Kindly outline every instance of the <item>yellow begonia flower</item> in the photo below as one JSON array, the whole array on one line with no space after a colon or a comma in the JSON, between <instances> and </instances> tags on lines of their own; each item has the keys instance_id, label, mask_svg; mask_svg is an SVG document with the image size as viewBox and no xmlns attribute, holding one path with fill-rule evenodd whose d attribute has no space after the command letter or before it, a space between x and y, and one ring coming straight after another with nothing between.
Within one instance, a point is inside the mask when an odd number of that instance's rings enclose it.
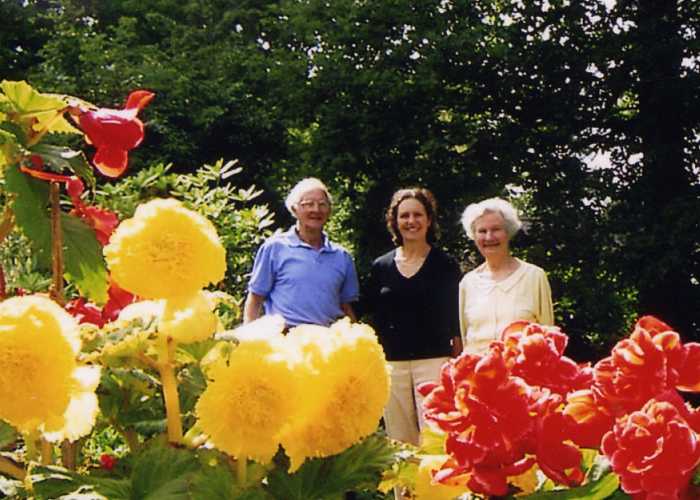
<instances>
[{"instance_id":1,"label":"yellow begonia flower","mask_svg":"<svg viewBox=\"0 0 700 500\"><path fill-rule=\"evenodd\" d=\"M422 458L415 477L415 500L451 500L469 491L466 487L445 485L438 483L433 483L432 478L432 471L439 469L444 463L448 459L448 455L427 455Z\"/></svg>"},{"instance_id":2,"label":"yellow begonia flower","mask_svg":"<svg viewBox=\"0 0 700 500\"><path fill-rule=\"evenodd\" d=\"M304 397L300 400L297 413L292 416L281 437L281 442L291 462L290 471L298 469L306 458L330 456L341 452L376 430L378 424L389 395L389 372L383 351L371 329L365 325L351 324L345 320L329 328L306 325L293 329L286 338L298 352L298 363L294 368L301 378Z\"/></svg>"},{"instance_id":3,"label":"yellow begonia flower","mask_svg":"<svg viewBox=\"0 0 700 500\"><path fill-rule=\"evenodd\" d=\"M207 372L210 382L196 405L198 425L216 448L236 457L246 457L262 463L269 462L278 449L280 431L287 420L295 411L295 407L300 399L304 397L299 391L296 376L290 368L285 352L284 338L242 342L230 355L227 363L212 363Z\"/></svg>"},{"instance_id":4,"label":"yellow begonia flower","mask_svg":"<svg viewBox=\"0 0 700 500\"><path fill-rule=\"evenodd\" d=\"M225 251L212 223L199 214L184 207L179 201L172 199L156 199L138 207L133 217L122 222L112 236L110 242L104 249L104 254L113 279L125 290L148 299L159 299L193 294L211 283L216 283L222 279L226 270Z\"/></svg>"},{"instance_id":5,"label":"yellow begonia flower","mask_svg":"<svg viewBox=\"0 0 700 500\"><path fill-rule=\"evenodd\" d=\"M158 327L159 335L165 335L172 338L180 343L190 343L204 340L210 337L217 331L218 319L214 311L215 304L205 292L199 291L193 295L166 299L161 320Z\"/></svg>"},{"instance_id":6,"label":"yellow begonia flower","mask_svg":"<svg viewBox=\"0 0 700 500\"><path fill-rule=\"evenodd\" d=\"M170 337L180 343L190 343L204 340L210 337L217 331L218 319L214 312L215 302L207 292L201 290L191 295L172 297L167 299L142 301L130 304L121 311L118 318L119 322L130 322L139 319L144 327L156 326L159 335Z\"/></svg>"},{"instance_id":7,"label":"yellow begonia flower","mask_svg":"<svg viewBox=\"0 0 700 500\"><path fill-rule=\"evenodd\" d=\"M22 432L28 433L38 431L45 432L48 439L75 439L89 432L93 425L97 410L97 401L94 391L99 381L99 368L78 367L76 357L80 349L79 327L77 321L49 298L42 296L24 296L11 298L0 303L0 415L0 419L5 420Z\"/></svg>"}]
</instances>

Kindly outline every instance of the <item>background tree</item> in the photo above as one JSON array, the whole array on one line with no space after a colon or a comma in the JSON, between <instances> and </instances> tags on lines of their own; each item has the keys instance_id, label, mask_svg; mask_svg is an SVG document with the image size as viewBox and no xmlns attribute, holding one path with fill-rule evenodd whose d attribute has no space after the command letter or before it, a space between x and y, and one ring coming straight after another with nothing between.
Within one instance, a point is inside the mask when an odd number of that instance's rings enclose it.
<instances>
[{"instance_id":1,"label":"background tree","mask_svg":"<svg viewBox=\"0 0 700 500\"><path fill-rule=\"evenodd\" d=\"M303 175L318 175L333 187L339 200L332 231L354 249L361 270L391 245L381 217L393 189L412 184L425 184L435 192L442 207L443 245L470 267L477 259L456 221L467 203L492 195L511 196L527 215L528 231L515 242L519 252L550 271L557 301L557 322L571 335L578 358L595 357L626 330L637 313L657 313L688 338L696 334L700 300L698 230L699 77L698 2L683 0L566 1L562 0L448 2L435 0L364 2L354 0L320 1L210 2L161 0L157 2L56 0L44 2L3 2L2 6L33 31L14 31L16 46L44 45L29 58L3 58L3 74L23 73L44 89L74 93L103 104L113 103L131 87L147 87L159 94L149 114L150 140L135 155L134 168L162 161L174 161L174 171L184 171L220 158L239 158L245 168L237 182L262 186L282 225L290 221L281 203L287 189Z\"/></svg>"}]
</instances>

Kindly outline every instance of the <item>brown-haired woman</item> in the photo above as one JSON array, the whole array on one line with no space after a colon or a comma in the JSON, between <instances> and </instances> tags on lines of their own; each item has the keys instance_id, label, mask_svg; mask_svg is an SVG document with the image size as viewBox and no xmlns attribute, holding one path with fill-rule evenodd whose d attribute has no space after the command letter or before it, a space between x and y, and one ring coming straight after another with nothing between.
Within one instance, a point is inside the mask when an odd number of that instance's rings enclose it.
<instances>
[{"instance_id":1,"label":"brown-haired woman","mask_svg":"<svg viewBox=\"0 0 700 500\"><path fill-rule=\"evenodd\" d=\"M449 356L459 354L462 348L459 330L458 299L459 268L455 260L435 246L437 231L436 202L431 192L423 187L398 190L393 196L386 214L387 227L398 247L374 260L364 297L366 310L392 367L392 383L390 399L385 410L385 426L390 438L419 445L419 434L423 424L420 395L415 388L421 383L438 380L440 369Z\"/></svg>"}]
</instances>

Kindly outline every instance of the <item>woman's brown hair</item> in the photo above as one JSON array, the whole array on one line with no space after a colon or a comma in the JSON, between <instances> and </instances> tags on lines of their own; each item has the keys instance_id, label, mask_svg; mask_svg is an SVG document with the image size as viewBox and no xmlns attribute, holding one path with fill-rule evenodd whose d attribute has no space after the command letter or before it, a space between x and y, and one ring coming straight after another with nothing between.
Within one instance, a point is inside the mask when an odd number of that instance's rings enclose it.
<instances>
[{"instance_id":1,"label":"woman's brown hair","mask_svg":"<svg viewBox=\"0 0 700 500\"><path fill-rule=\"evenodd\" d=\"M398 208L401 202L407 199L415 199L422 204L430 221L426 236L428 243L434 243L437 239L439 228L437 222L437 203L431 191L425 188L417 187L412 188L400 189L393 194L390 204L386 212L385 216L387 228L391 235L395 245L402 245L403 241L399 231L397 218Z\"/></svg>"}]
</instances>

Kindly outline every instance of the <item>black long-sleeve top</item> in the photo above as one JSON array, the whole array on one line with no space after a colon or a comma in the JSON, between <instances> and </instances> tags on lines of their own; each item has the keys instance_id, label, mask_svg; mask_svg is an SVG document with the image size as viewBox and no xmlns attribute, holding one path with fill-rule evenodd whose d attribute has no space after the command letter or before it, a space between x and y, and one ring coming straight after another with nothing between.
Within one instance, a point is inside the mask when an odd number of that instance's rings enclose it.
<instances>
[{"instance_id":1,"label":"black long-sleeve top","mask_svg":"<svg viewBox=\"0 0 700 500\"><path fill-rule=\"evenodd\" d=\"M437 248L431 248L421 268L410 278L404 277L399 271L394 260L397 250L392 250L376 259L373 263L363 298L364 307L384 349L388 360L396 361L433 358L451 355L451 338L459 336L458 295L458 286L461 275L458 265L454 259Z\"/></svg>"}]
</instances>

